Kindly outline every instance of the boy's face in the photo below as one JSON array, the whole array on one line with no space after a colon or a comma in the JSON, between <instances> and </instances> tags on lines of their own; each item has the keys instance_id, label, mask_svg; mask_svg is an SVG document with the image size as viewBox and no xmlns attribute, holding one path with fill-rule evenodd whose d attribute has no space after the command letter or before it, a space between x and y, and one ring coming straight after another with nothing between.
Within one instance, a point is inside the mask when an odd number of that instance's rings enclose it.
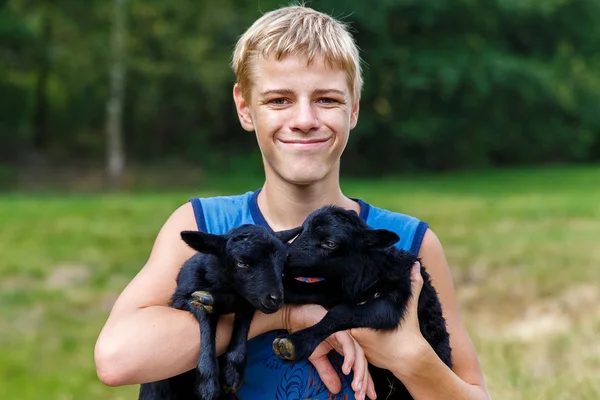
<instances>
[{"instance_id":1,"label":"boy's face","mask_svg":"<svg viewBox=\"0 0 600 400\"><path fill-rule=\"evenodd\" d=\"M280 60L258 58L255 62L251 98L246 102L236 84L234 95L241 124L248 131L255 131L265 164L267 176L275 176L288 182L301 185L316 183L329 177L337 179L340 157L347 143L349 131L356 126L359 107L357 102L353 105L345 71L327 67L322 58L316 58L308 67L304 58L290 56Z\"/></svg>"}]
</instances>

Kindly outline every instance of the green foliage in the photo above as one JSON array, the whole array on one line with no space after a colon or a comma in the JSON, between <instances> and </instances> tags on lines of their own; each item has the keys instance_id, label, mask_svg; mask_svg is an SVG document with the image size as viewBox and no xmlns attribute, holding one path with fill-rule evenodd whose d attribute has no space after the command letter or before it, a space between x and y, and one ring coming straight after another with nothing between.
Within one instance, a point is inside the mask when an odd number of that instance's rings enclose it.
<instances>
[{"instance_id":1,"label":"green foliage","mask_svg":"<svg viewBox=\"0 0 600 400\"><path fill-rule=\"evenodd\" d=\"M590 152L600 138L600 114L593 111L600 103L600 76L598 72L600 31L592 15L600 15L600 3L592 1L476 1L472 0L423 2L405 0L362 4L351 17L368 66L362 111L370 114L367 123L361 122L352 139L365 158L379 160L376 167L384 171L399 167L449 168L520 163L577 161L598 157Z\"/></svg>"},{"instance_id":2,"label":"green foliage","mask_svg":"<svg viewBox=\"0 0 600 400\"><path fill-rule=\"evenodd\" d=\"M323 0L307 4L349 22L365 59L365 82L359 123L351 137L343 165L347 172L369 174L411 169L448 169L533 163L578 162L600 160L600 36L600 2L593 0L383 0L375 2L349 2L338 0ZM234 78L229 66L233 46L241 33L262 13L281 5L281 1L191 1L127 0L127 64L124 126L126 149L130 160L142 162L171 159L223 170L229 157L243 156L256 147L253 136L241 131L230 96ZM51 160L102 162L105 149L104 122L108 90L109 34L112 16L112 1L6 0L0 8L0 40L3 60L0 78L0 158L18 160L35 153Z\"/></svg>"}]
</instances>

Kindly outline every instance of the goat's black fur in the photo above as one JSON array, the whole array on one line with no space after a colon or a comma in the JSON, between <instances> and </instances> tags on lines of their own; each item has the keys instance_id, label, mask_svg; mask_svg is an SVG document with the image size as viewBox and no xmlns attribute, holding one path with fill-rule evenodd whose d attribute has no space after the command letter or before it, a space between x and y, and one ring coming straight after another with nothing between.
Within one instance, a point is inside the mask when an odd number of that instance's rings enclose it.
<instances>
[{"instance_id":1,"label":"goat's black fur","mask_svg":"<svg viewBox=\"0 0 600 400\"><path fill-rule=\"evenodd\" d=\"M191 312L200 323L201 347L197 368L177 376L160 381L141 384L139 400L214 400L223 398L225 392L235 392L243 382L249 328L256 308L265 313L273 313L283 305L282 273L287 255L286 243L301 231L301 227L286 231L272 233L265 227L253 225L243 225L223 235L216 235L193 231L181 232L182 239L198 253L185 262L177 277L177 288L171 299L171 307ZM235 318L231 341L225 353L217 360L215 344L215 333L219 315L235 312ZM219 381L219 375L222 379L222 388Z\"/></svg>"},{"instance_id":2,"label":"goat's black fur","mask_svg":"<svg viewBox=\"0 0 600 400\"><path fill-rule=\"evenodd\" d=\"M315 211L304 222L302 232L289 247L288 261L284 273L285 303L318 303L329 309L324 318L312 327L275 339L272 347L281 358L292 360L300 360L308 358L319 344L329 336L338 331L362 327L378 330L392 330L397 328L405 315L407 304L411 297L411 266L420 259L415 255L398 249L394 245L399 239L398 235L388 230L371 228L355 213L332 205ZM424 267L420 267L424 283L418 302L418 318L422 334L445 364L451 367L451 350L445 321L437 294ZM380 369L370 365L370 371L375 383L375 388L380 399L412 399L405 387L390 371ZM325 278L321 282L306 283L295 280L299 276Z\"/></svg>"}]
</instances>

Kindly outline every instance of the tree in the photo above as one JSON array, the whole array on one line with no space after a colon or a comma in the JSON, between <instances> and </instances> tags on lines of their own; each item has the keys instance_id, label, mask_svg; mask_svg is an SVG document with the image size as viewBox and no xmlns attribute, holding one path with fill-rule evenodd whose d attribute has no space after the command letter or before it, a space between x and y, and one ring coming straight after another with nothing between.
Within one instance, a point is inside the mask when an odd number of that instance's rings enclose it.
<instances>
[{"instance_id":1,"label":"tree","mask_svg":"<svg viewBox=\"0 0 600 400\"><path fill-rule=\"evenodd\" d=\"M125 18L125 0L114 0L114 18L112 31L111 50L112 56L110 70L110 92L107 104L107 119L106 124L107 146L107 169L110 186L114 189L119 189L122 185L125 163L125 154L122 127L123 104L125 81L125 37L126 33Z\"/></svg>"}]
</instances>

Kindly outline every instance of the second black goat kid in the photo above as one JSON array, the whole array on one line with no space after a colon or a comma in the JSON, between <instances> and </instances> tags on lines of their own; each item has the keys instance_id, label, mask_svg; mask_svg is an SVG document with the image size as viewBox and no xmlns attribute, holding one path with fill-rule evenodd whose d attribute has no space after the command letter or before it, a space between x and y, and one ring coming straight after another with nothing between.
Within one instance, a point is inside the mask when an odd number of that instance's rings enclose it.
<instances>
[{"instance_id":1,"label":"second black goat kid","mask_svg":"<svg viewBox=\"0 0 600 400\"><path fill-rule=\"evenodd\" d=\"M249 328L256 309L266 313L273 313L283 305L282 274L287 255L286 243L301 231L302 227L273 233L264 227L255 225L242 225L223 235L217 235L194 231L181 232L182 239L198 253L185 262L177 277L177 288L171 299L171 307L191 312L199 322L201 341L197 369L160 381L141 384L138 400L215 400L223 398L225 392L235 392L243 382ZM217 360L215 341L215 332L220 315L235 313L232 337L226 352Z\"/></svg>"},{"instance_id":2,"label":"second black goat kid","mask_svg":"<svg viewBox=\"0 0 600 400\"><path fill-rule=\"evenodd\" d=\"M418 257L409 252L400 250L393 245L400 239L396 233L382 229L371 229L356 213L332 205L314 211L304 222L302 232L291 244L284 274L285 302L302 304L311 303L320 304L329 310L322 320L314 326L274 339L273 348L278 357L289 360L306 360L319 344L329 336L338 331L362 327L378 330L394 330L400 325L411 297L411 270ZM451 350L445 321L437 294L424 267L420 267L424 282L418 304L418 316L420 329L424 337L444 363L451 367ZM379 399L412 399L405 387L391 372L369 365L374 382ZM310 283L298 281L293 277L321 277L322 281Z\"/></svg>"}]
</instances>

